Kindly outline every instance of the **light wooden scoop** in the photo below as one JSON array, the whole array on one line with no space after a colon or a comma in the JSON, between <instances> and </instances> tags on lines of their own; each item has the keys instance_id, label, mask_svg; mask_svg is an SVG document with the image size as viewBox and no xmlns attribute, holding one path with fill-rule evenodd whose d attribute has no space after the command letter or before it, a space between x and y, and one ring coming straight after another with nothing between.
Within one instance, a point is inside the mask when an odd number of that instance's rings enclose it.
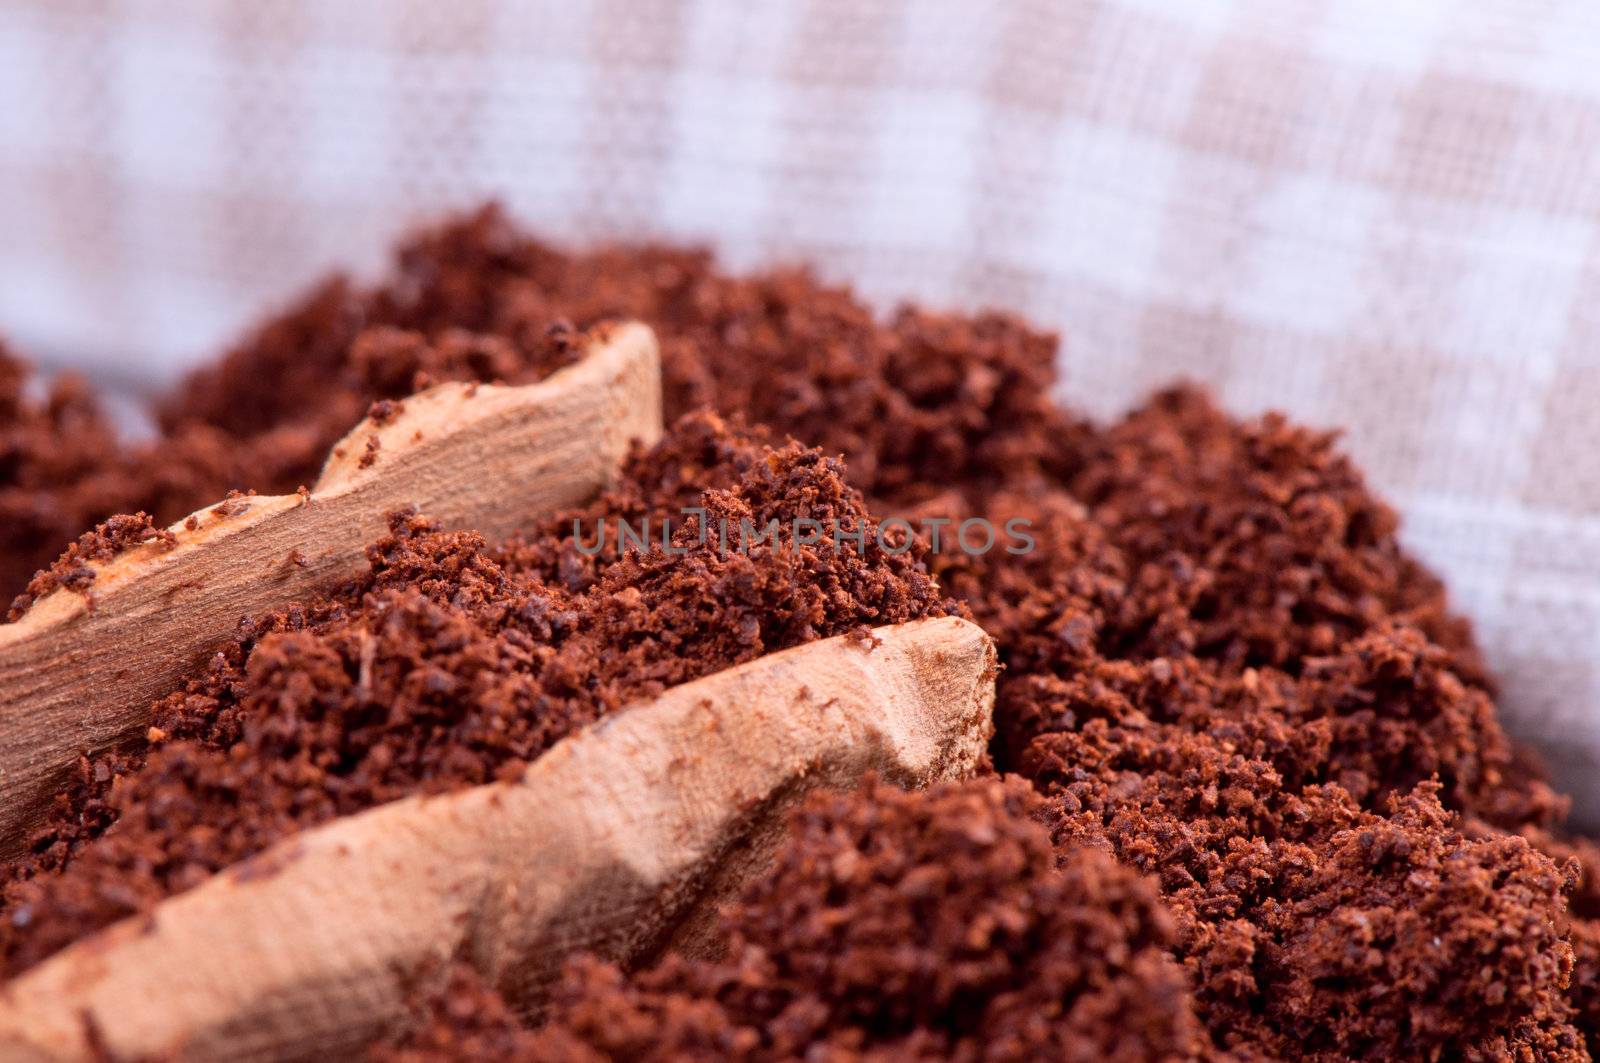
<instances>
[{"instance_id":1,"label":"light wooden scoop","mask_svg":"<svg viewBox=\"0 0 1600 1063\"><path fill-rule=\"evenodd\" d=\"M96 1047L119 1059L268 1060L342 1058L381 1033L405 1026L414 999L440 984L452 959L466 960L523 1009L533 1010L564 957L589 948L615 960L638 962L672 943L691 952L718 906L766 861L786 807L815 785L851 785L868 769L908 787L969 773L983 755L991 729L995 653L991 639L970 622L948 617L875 630L875 640L836 638L781 652L679 687L563 741L530 765L521 779L437 797L406 799L302 833L189 892L68 948L0 989L0 1060L89 1059Z\"/></svg>"},{"instance_id":2,"label":"light wooden scoop","mask_svg":"<svg viewBox=\"0 0 1600 1063\"><path fill-rule=\"evenodd\" d=\"M470 528L497 539L561 507L583 503L612 481L632 440L654 443L662 433L659 357L654 335L642 324L626 324L593 332L584 359L531 386L507 387L446 383L407 399L398 415L360 424L336 447L310 495L239 498L214 505L171 527L177 545L144 544L100 566L86 594L60 589L37 602L14 624L0 626L0 859L14 857L79 756L122 744L145 730L151 703L170 692L231 637L242 618L290 603L363 571L365 546L385 534L387 514L411 505L447 527Z\"/></svg>"}]
</instances>

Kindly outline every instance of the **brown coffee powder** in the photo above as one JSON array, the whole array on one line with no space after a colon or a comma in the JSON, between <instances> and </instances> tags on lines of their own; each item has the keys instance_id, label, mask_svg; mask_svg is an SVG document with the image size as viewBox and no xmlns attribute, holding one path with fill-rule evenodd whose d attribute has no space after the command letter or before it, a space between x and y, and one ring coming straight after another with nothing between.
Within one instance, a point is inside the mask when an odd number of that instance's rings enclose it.
<instances>
[{"instance_id":1,"label":"brown coffee powder","mask_svg":"<svg viewBox=\"0 0 1600 1063\"><path fill-rule=\"evenodd\" d=\"M370 574L324 599L255 619L187 690L156 705L148 753L88 761L26 859L8 869L0 947L9 974L23 969L79 937L197 884L290 833L406 795L479 784L512 774L568 733L633 701L770 652L821 638L946 613L917 548L894 554L882 549L859 495L843 483L837 461L792 443L774 448L706 413L685 417L658 446L630 461L618 487L584 510L550 519L524 542L493 549L474 533L439 531L413 515L394 518L391 535L369 549ZM599 519L660 522L675 519L674 552L582 551ZM780 524L776 538L733 552L677 509L696 501L713 519ZM794 536L793 520L801 515L867 530L861 540L808 544Z\"/></svg>"},{"instance_id":2,"label":"brown coffee powder","mask_svg":"<svg viewBox=\"0 0 1600 1063\"><path fill-rule=\"evenodd\" d=\"M1003 316L955 317L911 309L879 321L854 297L793 272L748 279L720 276L703 255L650 247L567 255L524 238L492 210L418 236L401 251L393 277L369 291L334 282L193 379L165 409L160 452L18 475L46 446L0 468L0 489L38 509L79 514L57 543L111 512L94 506L99 470L116 467L131 486L114 508L178 518L183 488L196 488L195 506L238 486L283 491L313 475L322 450L374 401L399 398L434 375L522 381L547 370L539 347L552 322L638 315L661 334L671 413L707 403L839 454L878 516L1031 518L1038 547L1031 555L932 553L929 568L1000 641L1003 658L995 760L1034 782L1064 846L1098 846L1152 876L1176 922L1169 954L1186 968L1197 1014L1216 1045L1246 1056L1583 1058L1574 1027L1600 1047L1600 892L1594 846L1562 835L1563 804L1498 727L1490 684L1466 626L1449 612L1442 587L1397 546L1396 520L1327 437L1269 417L1238 423L1191 389L1163 393L1112 426L1093 426L1051 405L1053 340ZM602 566L533 533L519 549L549 587L584 588ZM44 408L17 400L9 417L38 439L52 430ZM84 790L114 769L85 764Z\"/></svg>"},{"instance_id":3,"label":"brown coffee powder","mask_svg":"<svg viewBox=\"0 0 1600 1063\"><path fill-rule=\"evenodd\" d=\"M794 1060L1053 1060L1116 1063L1201 1058L1207 1047L1181 968L1166 952L1175 930L1153 884L1092 849L1056 850L1038 818L1042 803L1024 782L986 779L910 794L868 781L857 795L816 794L802 804L772 870L723 916L720 932L726 955L716 962L692 963L674 957L631 978L594 960L571 964L543 1028L526 1032L470 971L458 971L430 1020L401 1045L376 1053L389 1060Z\"/></svg>"}]
</instances>

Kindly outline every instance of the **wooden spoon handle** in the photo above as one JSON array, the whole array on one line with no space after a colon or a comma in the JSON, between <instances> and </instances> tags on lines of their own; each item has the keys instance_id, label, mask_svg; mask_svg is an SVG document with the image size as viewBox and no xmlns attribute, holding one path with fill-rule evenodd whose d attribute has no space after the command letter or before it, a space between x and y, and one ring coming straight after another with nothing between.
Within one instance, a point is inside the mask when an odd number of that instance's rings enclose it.
<instances>
[{"instance_id":1,"label":"wooden spoon handle","mask_svg":"<svg viewBox=\"0 0 1600 1063\"><path fill-rule=\"evenodd\" d=\"M364 420L335 447L315 489L306 495L235 498L212 506L173 526L177 544L143 544L97 567L87 595L60 589L38 601L14 624L0 626L0 859L15 856L79 756L124 743L147 727L149 707L229 640L242 618L291 603L363 571L365 546L385 534L389 513L411 506L448 527L470 528L500 538L561 507L582 503L612 481L632 439L652 443L662 434L659 357L654 335L642 324L625 324L598 332L583 360L534 385L513 387L448 383L413 396L382 422Z\"/></svg>"},{"instance_id":2,"label":"wooden spoon handle","mask_svg":"<svg viewBox=\"0 0 1600 1063\"><path fill-rule=\"evenodd\" d=\"M907 788L970 774L983 755L992 729L995 653L991 639L967 620L941 618L876 629L873 639L835 638L780 652L679 687L564 740L531 764L521 779L438 796L405 799L290 837L260 856L61 952L9 983L0 997L0 1059L88 1060L97 1048L118 1059L263 1060L344 1058L406 1018L411 996L438 984L453 958L466 959L522 1008L534 1009L565 956L588 949L623 962L639 962L674 941L690 950L721 904L764 866L788 805L817 785L849 786L870 769Z\"/></svg>"}]
</instances>

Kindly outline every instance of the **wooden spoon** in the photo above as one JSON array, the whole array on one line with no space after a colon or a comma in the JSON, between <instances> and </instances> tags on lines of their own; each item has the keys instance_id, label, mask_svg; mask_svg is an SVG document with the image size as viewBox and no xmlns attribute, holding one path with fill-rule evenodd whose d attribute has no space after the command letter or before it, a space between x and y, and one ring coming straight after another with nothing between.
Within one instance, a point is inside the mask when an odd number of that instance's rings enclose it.
<instances>
[{"instance_id":1,"label":"wooden spoon","mask_svg":"<svg viewBox=\"0 0 1600 1063\"><path fill-rule=\"evenodd\" d=\"M439 985L453 959L466 960L524 1010L534 1011L563 958L581 949L635 963L674 943L692 953L719 906L765 863L786 807L815 785L851 785L868 769L908 787L971 773L990 738L996 656L991 639L967 620L945 618L876 629L873 639L834 638L775 654L679 687L564 740L530 765L518 781L395 802L294 836L186 893L71 946L0 989L0 1057L9 1060L123 1059L268 1060L342 1058L408 1019L410 999Z\"/></svg>"},{"instance_id":2,"label":"wooden spoon","mask_svg":"<svg viewBox=\"0 0 1600 1063\"><path fill-rule=\"evenodd\" d=\"M642 324L626 324L593 332L585 358L535 385L516 387L447 383L407 398L397 415L362 422L337 445L310 494L232 499L210 507L171 527L177 544L144 544L98 566L87 594L59 589L34 604L16 623L0 627L0 859L16 857L80 754L102 752L144 732L152 702L169 693L231 637L241 619L300 599L363 571L365 546L385 534L387 514L411 505L448 527L470 528L500 538L559 508L582 503L612 481L632 440L653 443L662 434L659 359L655 336Z\"/></svg>"}]
</instances>

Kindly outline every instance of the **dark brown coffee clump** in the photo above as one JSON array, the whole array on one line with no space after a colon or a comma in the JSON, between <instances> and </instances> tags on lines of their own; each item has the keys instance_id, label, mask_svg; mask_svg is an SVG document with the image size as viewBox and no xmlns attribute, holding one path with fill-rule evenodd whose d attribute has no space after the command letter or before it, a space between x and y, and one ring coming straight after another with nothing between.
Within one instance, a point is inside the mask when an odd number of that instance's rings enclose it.
<instances>
[{"instance_id":1,"label":"dark brown coffee clump","mask_svg":"<svg viewBox=\"0 0 1600 1063\"><path fill-rule=\"evenodd\" d=\"M869 781L856 794L817 793L801 805L771 872L754 883L721 920L722 960L695 963L674 957L633 976L592 960L571 964L543 1027L524 1031L488 989L459 974L433 1017L387 1058L415 1061L457 1059L583 1060L832 1059L1137 1061L1199 1059L1207 1048L1182 970L1166 953L1175 929L1153 885L1091 848L1058 851L1037 818L1042 804L1025 782L987 779L910 794Z\"/></svg>"},{"instance_id":2,"label":"dark brown coffee clump","mask_svg":"<svg viewBox=\"0 0 1600 1063\"><path fill-rule=\"evenodd\" d=\"M10 869L0 941L9 971L21 970L78 937L149 906L263 850L289 833L416 792L446 790L508 777L565 735L629 703L767 653L821 638L946 612L916 550L891 555L880 547L858 493L844 484L837 461L792 443L775 448L702 413L688 417L660 445L630 461L616 490L580 511L548 520L527 544L494 549L473 533L440 531L414 515L394 518L391 535L369 548L370 574L323 599L252 620L187 690L156 705L148 756L111 756L85 766L25 862ZM615 549L588 558L578 549L619 518L674 522L673 553ZM695 501L714 518L780 526L775 538L736 552L677 510L681 500ZM797 542L792 521L800 515L870 530L841 546Z\"/></svg>"}]
</instances>

